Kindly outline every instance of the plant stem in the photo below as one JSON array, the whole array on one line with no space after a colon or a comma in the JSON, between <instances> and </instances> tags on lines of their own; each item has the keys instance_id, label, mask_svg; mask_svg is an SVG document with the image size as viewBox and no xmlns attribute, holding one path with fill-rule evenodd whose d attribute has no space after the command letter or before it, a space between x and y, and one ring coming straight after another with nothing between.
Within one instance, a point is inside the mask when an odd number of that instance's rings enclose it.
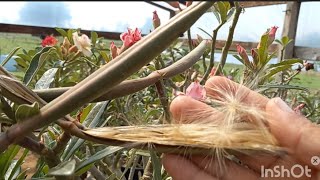
<instances>
[{"instance_id":1,"label":"plant stem","mask_svg":"<svg viewBox=\"0 0 320 180\"><path fill-rule=\"evenodd\" d=\"M128 180L133 180L135 172L136 167L140 158L140 155L136 155L134 158L133 164L132 165L130 169L130 174L129 172Z\"/></svg>"},{"instance_id":2,"label":"plant stem","mask_svg":"<svg viewBox=\"0 0 320 180\"><path fill-rule=\"evenodd\" d=\"M187 32L188 38L189 51L192 51L193 47L192 42L191 31L189 28Z\"/></svg>"},{"instance_id":3,"label":"plant stem","mask_svg":"<svg viewBox=\"0 0 320 180\"><path fill-rule=\"evenodd\" d=\"M146 166L144 170L144 173L141 179L142 180L152 180L153 176L153 168L151 158L149 158L149 159Z\"/></svg>"},{"instance_id":4,"label":"plant stem","mask_svg":"<svg viewBox=\"0 0 320 180\"><path fill-rule=\"evenodd\" d=\"M206 81L211 71L211 70L214 66L214 61L215 47L217 35L219 30L225 23L226 22L221 22L223 23L220 23L218 27L214 30L213 31L212 40L210 56L209 66L206 70L204 75L200 82L200 84L202 84L203 85ZM206 64L204 58L204 64Z\"/></svg>"},{"instance_id":5,"label":"plant stem","mask_svg":"<svg viewBox=\"0 0 320 180\"><path fill-rule=\"evenodd\" d=\"M232 24L229 29L228 37L225 45L222 50L222 54L221 57L220 62L215 73L215 75L217 75L222 74L222 70L226 62L227 54L228 56L228 51L232 43L234 33L235 29L237 23L241 12L242 12L242 8L239 3L240 2L235 2L235 13L234 18Z\"/></svg>"},{"instance_id":6,"label":"plant stem","mask_svg":"<svg viewBox=\"0 0 320 180\"><path fill-rule=\"evenodd\" d=\"M119 97L125 96L134 93L143 89L153 84L161 79L169 79L169 78L184 72L197 62L203 53L206 47L206 43L207 42L203 41L192 51L178 61L167 67L157 71L150 74L146 77L138 79L124 81L118 85L114 87L108 92L93 101L94 102L109 100ZM54 88L39 90L34 90L40 97L46 101L51 101L61 95L72 87L63 87L61 88ZM172 87L174 84L170 79L169 83L172 82Z\"/></svg>"}]
</instances>

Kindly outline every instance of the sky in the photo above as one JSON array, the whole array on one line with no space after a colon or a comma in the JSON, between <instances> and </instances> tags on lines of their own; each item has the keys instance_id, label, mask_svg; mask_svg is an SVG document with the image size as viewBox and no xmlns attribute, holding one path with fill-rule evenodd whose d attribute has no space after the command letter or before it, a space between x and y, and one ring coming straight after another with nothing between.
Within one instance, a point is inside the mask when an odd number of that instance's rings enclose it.
<instances>
[{"instance_id":1,"label":"sky","mask_svg":"<svg viewBox=\"0 0 320 180\"><path fill-rule=\"evenodd\" d=\"M1 2L0 4L0 23L21 24L28 25L69 28L79 28L88 30L105 31L112 31L121 32L125 31L127 27L141 29L143 33L148 33L152 28L152 11L157 10L162 24L167 23L170 14L166 11L141 1L131 2L93 2L73 2L69 1L65 2L61 1L57 2L16 2ZM272 26L279 26L276 38L280 38L282 30L286 5L272 5L262 7L246 8L244 13L241 14L236 29L234 36L234 40L241 41L259 41L260 37L266 30ZM300 11L300 15L297 32L296 45L314 47L320 47L320 20L320 12L317 10L320 9L320 2L303 2ZM197 21L191 28L193 38L198 34L206 38L207 36L199 28L205 29L208 33L212 34L212 30L219 24L212 13L207 13ZM222 40L227 38L228 31L231 21L222 27L218 34L218 39Z\"/></svg>"}]
</instances>

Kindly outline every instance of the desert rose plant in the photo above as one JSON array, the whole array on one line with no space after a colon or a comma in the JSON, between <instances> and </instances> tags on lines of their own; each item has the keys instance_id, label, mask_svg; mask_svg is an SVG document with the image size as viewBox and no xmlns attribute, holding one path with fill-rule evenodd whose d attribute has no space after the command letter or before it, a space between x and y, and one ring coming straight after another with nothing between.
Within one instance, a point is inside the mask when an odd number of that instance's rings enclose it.
<instances>
[{"instance_id":1,"label":"desert rose plant","mask_svg":"<svg viewBox=\"0 0 320 180\"><path fill-rule=\"evenodd\" d=\"M18 54L16 59L18 72L23 73L23 77L15 77L0 66L1 109L0 162L0 179L46 178L83 179L89 178L102 179L148 179L170 179L170 175L163 169L161 163L162 153L170 152L185 155L197 154L206 155L216 155L223 169L226 158L225 152L231 153L238 152L267 153L278 154L284 151L263 123L267 119L258 107L246 105L238 101L246 95L241 91L234 93L234 87L225 88L215 85L213 89L206 89L204 85L208 78L215 76L229 82L234 81L271 98L278 96L290 103L295 112L308 117L313 120L319 117L319 99L316 94L310 94L307 89L290 84L302 69L311 70L313 65L298 59L280 59L280 63L270 64L270 60L278 53L282 54L290 41L287 36L275 41L278 26L271 27L261 36L258 47L248 50L240 45L236 45L238 55L234 56L244 65L242 70L237 69L225 70L226 59L232 42L237 23L243 9L237 1L233 6L228 2L197 2L187 1L183 10L177 1L166 2L180 11L164 25L155 11L151 13L153 28L148 36L142 36L140 28L128 29L119 35L119 41L106 41L96 33L85 34L79 29L55 29L62 35L62 43L52 36L47 36L38 48ZM188 96L218 109L219 113L214 114L207 112L192 115L198 120L192 124L175 123L169 107L171 100L177 96ZM190 27L208 10L213 11L218 21L218 25L214 29L208 40L199 36L193 40L190 35L185 42L178 38L182 33L190 31ZM220 61L215 66L214 59L217 33L228 21L232 21ZM30 156L30 151L37 155L35 172L20 168L26 157ZM278 52L269 52L267 47L276 42L283 48ZM222 95L220 99L213 98L208 91L216 91ZM298 69L291 69L296 64L300 65ZM243 117L250 117L250 121Z\"/></svg>"}]
</instances>

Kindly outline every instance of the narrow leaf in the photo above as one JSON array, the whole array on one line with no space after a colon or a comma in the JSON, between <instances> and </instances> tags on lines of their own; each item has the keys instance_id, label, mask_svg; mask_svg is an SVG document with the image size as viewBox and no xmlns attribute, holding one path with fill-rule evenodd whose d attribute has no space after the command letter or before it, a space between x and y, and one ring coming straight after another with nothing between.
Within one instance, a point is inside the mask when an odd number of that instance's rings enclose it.
<instances>
[{"instance_id":1,"label":"narrow leaf","mask_svg":"<svg viewBox=\"0 0 320 180\"><path fill-rule=\"evenodd\" d=\"M92 44L94 47L96 43L98 38L98 34L96 32L92 31L91 34L91 38Z\"/></svg>"},{"instance_id":2,"label":"narrow leaf","mask_svg":"<svg viewBox=\"0 0 320 180\"><path fill-rule=\"evenodd\" d=\"M35 86L35 89L46 89L50 88L51 83L55 80L54 79L55 75L58 70L58 68L52 68L48 70L41 76L41 77L37 82Z\"/></svg>"},{"instance_id":3,"label":"narrow leaf","mask_svg":"<svg viewBox=\"0 0 320 180\"><path fill-rule=\"evenodd\" d=\"M19 172L18 170L21 166L25 158L29 151L28 149L25 149L22 155L17 162L12 170L12 171L8 179L10 180L16 178L15 176L14 178L14 174L17 173L19 177Z\"/></svg>"},{"instance_id":4,"label":"narrow leaf","mask_svg":"<svg viewBox=\"0 0 320 180\"><path fill-rule=\"evenodd\" d=\"M55 48L49 47L44 47L42 50L33 57L29 66L26 72L23 80L24 84L28 85L31 81L33 78L37 73L39 69L45 61L49 56L50 52Z\"/></svg>"},{"instance_id":5,"label":"narrow leaf","mask_svg":"<svg viewBox=\"0 0 320 180\"><path fill-rule=\"evenodd\" d=\"M1 66L5 66L5 65L12 57L21 47L17 47L11 51L1 63Z\"/></svg>"},{"instance_id":6,"label":"narrow leaf","mask_svg":"<svg viewBox=\"0 0 320 180\"><path fill-rule=\"evenodd\" d=\"M81 162L76 168L76 172L84 167L97 161L105 157L118 151L124 149L121 147L114 146L111 146L107 147L102 150L91 156L90 157L90 158Z\"/></svg>"},{"instance_id":7,"label":"narrow leaf","mask_svg":"<svg viewBox=\"0 0 320 180\"><path fill-rule=\"evenodd\" d=\"M203 29L199 27L197 28L199 29L209 36L212 40L213 39L212 35L211 35L206 31Z\"/></svg>"},{"instance_id":8,"label":"narrow leaf","mask_svg":"<svg viewBox=\"0 0 320 180\"><path fill-rule=\"evenodd\" d=\"M155 152L156 151L153 151L150 147L150 154L153 167L153 179L156 180L160 180L162 179L161 174L161 166L162 166L158 157Z\"/></svg>"},{"instance_id":9,"label":"narrow leaf","mask_svg":"<svg viewBox=\"0 0 320 180\"><path fill-rule=\"evenodd\" d=\"M55 30L59 32L63 37L67 37L67 32L64 30L60 28L55 28Z\"/></svg>"}]
</instances>

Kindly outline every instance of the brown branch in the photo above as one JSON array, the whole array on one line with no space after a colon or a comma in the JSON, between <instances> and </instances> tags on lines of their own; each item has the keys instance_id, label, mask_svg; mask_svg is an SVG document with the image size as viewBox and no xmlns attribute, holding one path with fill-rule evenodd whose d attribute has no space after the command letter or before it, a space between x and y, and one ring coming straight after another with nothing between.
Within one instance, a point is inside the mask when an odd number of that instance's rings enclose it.
<instances>
[{"instance_id":1,"label":"brown branch","mask_svg":"<svg viewBox=\"0 0 320 180\"><path fill-rule=\"evenodd\" d=\"M120 97L134 93L139 91L153 84L159 80L163 78L163 79L167 79L183 72L190 68L193 64L197 62L203 53L206 47L206 43L207 42L203 41L192 51L178 61L174 63L170 66L152 73L146 77L138 79L124 81L118 85L114 87L109 91L93 101L96 102L114 99ZM70 87L63 87L61 88L55 88L40 90L34 90L34 92L38 94L41 98L47 101L51 101L70 89Z\"/></svg>"},{"instance_id":2,"label":"brown branch","mask_svg":"<svg viewBox=\"0 0 320 180\"><path fill-rule=\"evenodd\" d=\"M30 150L44 157L45 162L47 163L50 168L53 167L57 166L60 162L60 160L58 156L50 149L45 146L45 145L38 142L28 137L24 137L21 141L18 142L18 145L25 148Z\"/></svg>"},{"instance_id":3,"label":"brown branch","mask_svg":"<svg viewBox=\"0 0 320 180\"><path fill-rule=\"evenodd\" d=\"M226 22L221 22L223 23L220 23L218 27L214 30L213 29L213 34L212 38L211 47L210 58L209 67L207 68L205 73L203 77L200 82L200 84L204 84L208 77L211 71L211 70L214 66L214 60L215 48L217 35L219 30L225 23ZM205 61L204 59L204 63L205 65Z\"/></svg>"}]
</instances>

